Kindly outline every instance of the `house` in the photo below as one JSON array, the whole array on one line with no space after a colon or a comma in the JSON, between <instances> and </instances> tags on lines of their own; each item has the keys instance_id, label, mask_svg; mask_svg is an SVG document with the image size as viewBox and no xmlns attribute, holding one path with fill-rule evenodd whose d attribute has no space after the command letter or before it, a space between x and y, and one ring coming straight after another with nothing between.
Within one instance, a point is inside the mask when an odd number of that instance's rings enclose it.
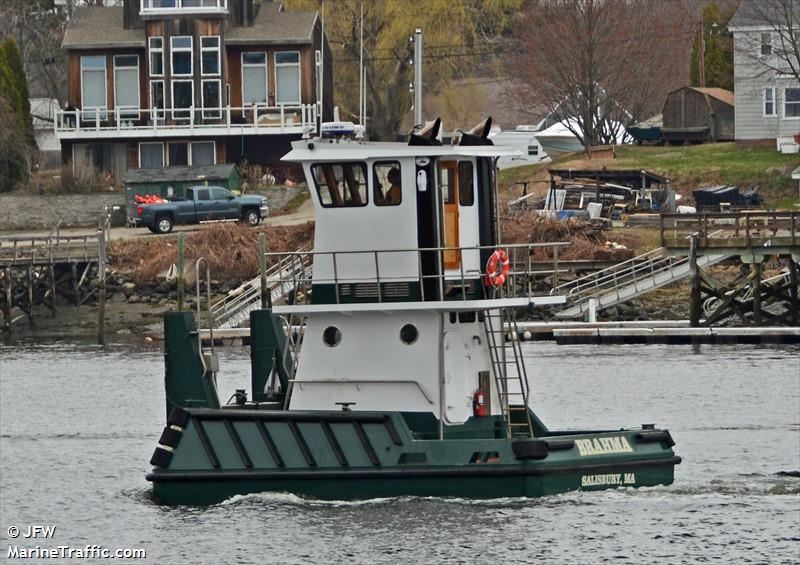
<instances>
[{"instance_id":1,"label":"house","mask_svg":"<svg viewBox=\"0 0 800 565\"><path fill-rule=\"evenodd\" d=\"M768 140L773 143L778 142L778 147L785 143L787 150L797 150L791 137L800 131L800 84L789 68L788 60L796 56L786 42L790 35L788 24L793 23L795 35L800 21L800 1L795 2L795 11L790 10L791 23L785 16L770 15L770 10L774 8L774 3L762 0L742 2L728 25L734 39L734 86L736 94L736 120L735 137L737 141Z\"/></svg>"},{"instance_id":2,"label":"house","mask_svg":"<svg viewBox=\"0 0 800 565\"><path fill-rule=\"evenodd\" d=\"M707 88L686 86L668 93L662 112L662 138L669 143L678 143L716 141L730 141L734 140L735 101L733 92L720 88Z\"/></svg>"},{"instance_id":3,"label":"house","mask_svg":"<svg viewBox=\"0 0 800 565\"><path fill-rule=\"evenodd\" d=\"M239 163L243 160L280 170L280 157L290 150L290 143L332 115L332 59L317 12L285 12L281 5L263 0L123 0L122 6L76 8L65 34L62 47L68 52L69 78L68 107L56 113L55 132L61 144L63 162L74 167L89 165L111 173L120 181L128 169Z\"/></svg>"}]
</instances>

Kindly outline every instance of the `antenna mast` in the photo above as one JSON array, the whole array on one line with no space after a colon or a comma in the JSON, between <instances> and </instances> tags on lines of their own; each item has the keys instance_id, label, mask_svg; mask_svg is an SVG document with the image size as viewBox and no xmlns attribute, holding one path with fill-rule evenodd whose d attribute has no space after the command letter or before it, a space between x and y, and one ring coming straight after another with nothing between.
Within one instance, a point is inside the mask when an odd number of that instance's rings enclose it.
<instances>
[{"instance_id":1,"label":"antenna mast","mask_svg":"<svg viewBox=\"0 0 800 565\"><path fill-rule=\"evenodd\" d=\"M414 120L415 126L420 127L423 125L422 109L422 29L417 27L415 31L414 60L414 69L415 73L414 84Z\"/></svg>"}]
</instances>

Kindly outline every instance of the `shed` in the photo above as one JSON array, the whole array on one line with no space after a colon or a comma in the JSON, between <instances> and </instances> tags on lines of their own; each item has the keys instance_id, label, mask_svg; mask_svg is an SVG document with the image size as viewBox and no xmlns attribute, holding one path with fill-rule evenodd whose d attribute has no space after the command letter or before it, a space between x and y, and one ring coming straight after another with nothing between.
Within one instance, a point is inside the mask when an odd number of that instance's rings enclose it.
<instances>
[{"instance_id":1,"label":"shed","mask_svg":"<svg viewBox=\"0 0 800 565\"><path fill-rule=\"evenodd\" d=\"M687 86L668 93L662 112L663 117L662 136L666 142L675 143L718 141L734 141L734 116L735 100L733 92L719 88L704 88Z\"/></svg>"},{"instance_id":2,"label":"shed","mask_svg":"<svg viewBox=\"0 0 800 565\"><path fill-rule=\"evenodd\" d=\"M183 198L187 187L199 185L209 185L222 186L236 192L240 191L242 184L242 178L234 164L225 164L223 165L177 166L161 168L147 168L129 169L126 173L124 179L126 190L126 201L131 202L135 195L153 194L168 199L178 199Z\"/></svg>"}]
</instances>

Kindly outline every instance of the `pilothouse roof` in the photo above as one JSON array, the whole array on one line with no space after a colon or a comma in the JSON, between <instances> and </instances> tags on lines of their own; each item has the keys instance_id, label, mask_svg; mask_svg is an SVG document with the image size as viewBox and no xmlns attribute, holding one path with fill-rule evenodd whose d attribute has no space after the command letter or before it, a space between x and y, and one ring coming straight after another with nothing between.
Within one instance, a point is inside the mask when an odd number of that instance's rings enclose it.
<instances>
[{"instance_id":1,"label":"pilothouse roof","mask_svg":"<svg viewBox=\"0 0 800 565\"><path fill-rule=\"evenodd\" d=\"M488 157L517 156L522 154L517 148L507 146L453 146L449 145L435 146L410 146L401 142L364 142L347 140L343 141L314 139L296 141L292 143L292 150L281 159L285 161L347 161L369 159L384 159L408 157Z\"/></svg>"}]
</instances>

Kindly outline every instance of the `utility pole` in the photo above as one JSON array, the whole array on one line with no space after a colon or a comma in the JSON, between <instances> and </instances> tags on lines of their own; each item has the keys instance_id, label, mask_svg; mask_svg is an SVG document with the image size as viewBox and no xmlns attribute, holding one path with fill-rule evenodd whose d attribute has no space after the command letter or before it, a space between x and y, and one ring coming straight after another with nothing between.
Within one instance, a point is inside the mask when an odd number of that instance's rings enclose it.
<instances>
[{"instance_id":1,"label":"utility pole","mask_svg":"<svg viewBox=\"0 0 800 565\"><path fill-rule=\"evenodd\" d=\"M414 122L415 126L423 126L422 107L422 29L417 27L415 31L414 46Z\"/></svg>"},{"instance_id":2,"label":"utility pole","mask_svg":"<svg viewBox=\"0 0 800 565\"><path fill-rule=\"evenodd\" d=\"M702 13L701 11L700 25L699 28L700 37L699 35L699 50L698 57L700 80L700 86L705 88L705 50L704 27Z\"/></svg>"}]
</instances>

